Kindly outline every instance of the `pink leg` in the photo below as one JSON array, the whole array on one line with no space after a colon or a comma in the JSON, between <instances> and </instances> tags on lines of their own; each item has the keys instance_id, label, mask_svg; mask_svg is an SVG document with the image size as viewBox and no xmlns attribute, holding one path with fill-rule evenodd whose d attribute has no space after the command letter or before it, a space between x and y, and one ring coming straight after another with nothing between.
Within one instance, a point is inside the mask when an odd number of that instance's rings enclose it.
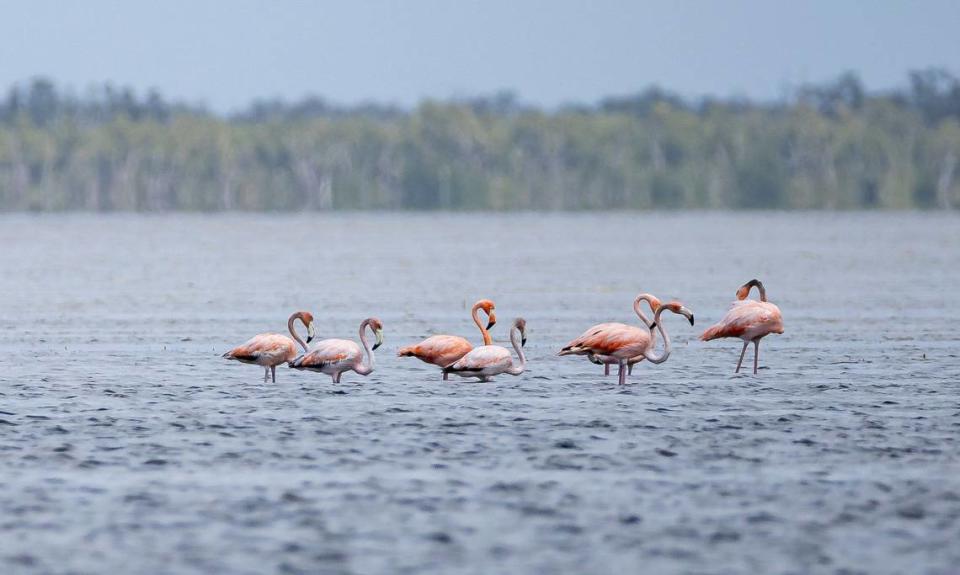
<instances>
[{"instance_id":1,"label":"pink leg","mask_svg":"<svg viewBox=\"0 0 960 575\"><path fill-rule=\"evenodd\" d=\"M754 366L753 373L757 375L758 369L759 342L761 341L759 339L755 339L754 342L755 347L754 362Z\"/></svg>"},{"instance_id":2,"label":"pink leg","mask_svg":"<svg viewBox=\"0 0 960 575\"><path fill-rule=\"evenodd\" d=\"M264 383L265 383L269 382L270 368L267 366L265 366Z\"/></svg>"},{"instance_id":3,"label":"pink leg","mask_svg":"<svg viewBox=\"0 0 960 575\"><path fill-rule=\"evenodd\" d=\"M735 373L739 373L744 355L748 344L749 343L745 341L741 352L735 372Z\"/></svg>"},{"instance_id":4,"label":"pink leg","mask_svg":"<svg viewBox=\"0 0 960 575\"><path fill-rule=\"evenodd\" d=\"M619 364L619 385L625 385L626 381L626 360L621 360Z\"/></svg>"},{"instance_id":5,"label":"pink leg","mask_svg":"<svg viewBox=\"0 0 960 575\"><path fill-rule=\"evenodd\" d=\"M610 374L610 364L606 364L605 362L604 367L604 374L605 376L609 376Z\"/></svg>"},{"instance_id":6,"label":"pink leg","mask_svg":"<svg viewBox=\"0 0 960 575\"><path fill-rule=\"evenodd\" d=\"M272 380L273 383L276 383L276 366L271 366L271 370Z\"/></svg>"},{"instance_id":7,"label":"pink leg","mask_svg":"<svg viewBox=\"0 0 960 575\"><path fill-rule=\"evenodd\" d=\"M628 375L632 375L633 364L632 363L628 363Z\"/></svg>"}]
</instances>

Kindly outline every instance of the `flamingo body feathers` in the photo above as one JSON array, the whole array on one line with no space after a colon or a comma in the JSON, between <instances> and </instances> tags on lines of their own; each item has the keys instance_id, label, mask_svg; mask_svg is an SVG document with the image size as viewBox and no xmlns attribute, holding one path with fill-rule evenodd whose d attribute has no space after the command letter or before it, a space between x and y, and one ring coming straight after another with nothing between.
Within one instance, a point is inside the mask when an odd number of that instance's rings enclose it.
<instances>
[{"instance_id":1,"label":"flamingo body feathers","mask_svg":"<svg viewBox=\"0 0 960 575\"><path fill-rule=\"evenodd\" d=\"M398 352L399 357L415 357L424 362L442 367L447 367L470 352L473 348L469 341L462 337L450 335L436 335L427 338L418 344L401 348Z\"/></svg>"},{"instance_id":2,"label":"flamingo body feathers","mask_svg":"<svg viewBox=\"0 0 960 575\"><path fill-rule=\"evenodd\" d=\"M251 364L266 366L276 366L293 360L297 355L296 343L289 337L281 334L271 333L265 333L256 335L243 344L228 351L221 357Z\"/></svg>"},{"instance_id":3,"label":"flamingo body feathers","mask_svg":"<svg viewBox=\"0 0 960 575\"><path fill-rule=\"evenodd\" d=\"M784 330L782 316L778 307L774 303L751 300L741 300L734 302L725 316L716 324L707 329L699 338L703 341L709 341L715 339L733 337L739 338L745 341L750 341L773 333L782 334Z\"/></svg>"}]
</instances>

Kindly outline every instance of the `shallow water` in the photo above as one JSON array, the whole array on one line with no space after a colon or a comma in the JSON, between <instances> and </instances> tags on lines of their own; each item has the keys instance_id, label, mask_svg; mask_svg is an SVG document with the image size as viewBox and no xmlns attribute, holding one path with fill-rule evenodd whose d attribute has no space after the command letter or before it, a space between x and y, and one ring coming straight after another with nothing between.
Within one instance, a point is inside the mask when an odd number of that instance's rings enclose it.
<instances>
[{"instance_id":1,"label":"shallow water","mask_svg":"<svg viewBox=\"0 0 960 575\"><path fill-rule=\"evenodd\" d=\"M955 573L960 561L960 311L955 301L960 274L960 218L939 214L750 214L608 215L3 216L0 226L0 572L9 573L560 573L656 572L661 573ZM327 376L279 368L277 385L262 383L262 369L220 360L219 353L261 331L283 331L288 313L305 307L317 315L319 337L355 337L360 319L375 314L386 323L376 372L365 379L349 372L337 386ZM562 344L599 321L632 321L631 302L639 290L681 300L696 312L697 327L667 316L675 351L663 365L638 364L626 388L582 358L554 356ZM497 301L496 341L505 346L511 317L528 319L528 372L489 383L441 382L437 370L410 358L395 358L396 348L436 332L479 338L468 316L470 303L482 296ZM738 285L756 275L785 314L786 334L763 340L759 375L733 374L739 341L698 342L695 335L722 316Z\"/></svg>"}]
</instances>

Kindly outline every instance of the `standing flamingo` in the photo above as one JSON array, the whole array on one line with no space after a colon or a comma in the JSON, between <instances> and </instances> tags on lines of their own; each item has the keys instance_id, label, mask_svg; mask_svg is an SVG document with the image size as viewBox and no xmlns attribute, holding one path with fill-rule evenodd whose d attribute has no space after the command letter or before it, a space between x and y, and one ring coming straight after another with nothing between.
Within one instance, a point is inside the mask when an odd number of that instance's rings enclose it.
<instances>
[{"instance_id":1,"label":"standing flamingo","mask_svg":"<svg viewBox=\"0 0 960 575\"><path fill-rule=\"evenodd\" d=\"M243 344L223 354L223 358L239 361L243 363L260 365L265 368L264 383L272 375L272 381L276 383L276 366L293 360L298 354L294 340L303 348L305 353L308 349L306 344L295 331L294 321L299 320L307 328L308 334L306 342L310 342L314 336L313 316L307 311L297 311L289 317L287 324L293 339L281 334L269 333L258 334Z\"/></svg>"},{"instance_id":2,"label":"standing flamingo","mask_svg":"<svg viewBox=\"0 0 960 575\"><path fill-rule=\"evenodd\" d=\"M327 339L319 341L311 350L293 360L289 365L293 368L315 371L331 375L333 383L339 383L343 372L351 370L362 376L368 375L374 370L375 364L374 352L382 343L382 323L379 319L371 317L362 321L359 330L359 339L369 359L367 364L363 364L363 351L354 341L341 339ZM371 348L366 339L365 333L367 328L373 331L377 342Z\"/></svg>"},{"instance_id":3,"label":"standing flamingo","mask_svg":"<svg viewBox=\"0 0 960 575\"><path fill-rule=\"evenodd\" d=\"M519 363L514 365L510 351L503 347L489 344L475 348L451 365L443 369L445 373L451 373L464 377L477 377L482 382L490 381L493 376L504 373L516 376L524 371L526 363L523 347L526 343L525 322L524 318L517 318L513 323L510 334L511 343L519 358Z\"/></svg>"},{"instance_id":4,"label":"standing flamingo","mask_svg":"<svg viewBox=\"0 0 960 575\"><path fill-rule=\"evenodd\" d=\"M591 361L606 363L617 363L619 367L619 385L626 384L627 366L628 362L640 356L654 364L660 364L667 360L672 350L669 337L659 318L665 309L677 314L684 315L693 326L694 322L694 313L678 302L674 301L666 304L658 305L653 322L664 341L664 351L659 355L654 353L654 338L652 330L620 323L606 323L593 326L563 348L558 355L587 355ZM647 294L641 294L635 303L635 309L641 299L654 297Z\"/></svg>"},{"instance_id":5,"label":"standing flamingo","mask_svg":"<svg viewBox=\"0 0 960 575\"><path fill-rule=\"evenodd\" d=\"M427 338L418 344L401 348L398 352L398 357L412 356L431 364L444 368L452 364L472 350L472 345L463 337L448 335L435 335ZM496 324L495 305L491 300L481 299L472 306L471 314L474 322L480 330L484 345L492 345L492 340L488 330ZM480 309L486 313L488 320L485 328L482 323L479 316ZM448 380L448 373L443 370L442 375L443 380Z\"/></svg>"},{"instance_id":6,"label":"standing flamingo","mask_svg":"<svg viewBox=\"0 0 960 575\"><path fill-rule=\"evenodd\" d=\"M737 337L745 341L734 373L739 372L748 343L753 342L755 348L753 373L756 374L758 370L759 340L771 333L782 334L784 330L781 312L777 306L767 301L765 288L759 280L752 279L738 289L736 296L738 301L734 301L730 309L721 321L706 330L699 338L704 341L728 337ZM760 295L760 301L746 299L753 287L757 287Z\"/></svg>"},{"instance_id":7,"label":"standing flamingo","mask_svg":"<svg viewBox=\"0 0 960 575\"><path fill-rule=\"evenodd\" d=\"M641 303L646 302L654 315L661 305L660 300L651 294L639 294L634 303L633 309L646 327L650 330L652 339L651 345L655 345L656 334L653 322L647 318L641 309ZM594 355L588 355L588 359L592 362L604 366L604 376L610 376L610 366L619 364L617 360L613 359L607 362L602 361ZM644 356L640 355L629 360L627 365L628 367L628 375L632 375L632 370L634 365L644 360Z\"/></svg>"}]
</instances>

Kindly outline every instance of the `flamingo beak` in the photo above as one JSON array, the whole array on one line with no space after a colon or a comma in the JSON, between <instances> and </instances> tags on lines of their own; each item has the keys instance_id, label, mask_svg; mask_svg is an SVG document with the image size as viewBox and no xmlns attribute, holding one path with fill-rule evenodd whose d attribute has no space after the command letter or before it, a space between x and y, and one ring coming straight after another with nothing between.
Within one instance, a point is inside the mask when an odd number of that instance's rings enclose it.
<instances>
[{"instance_id":1,"label":"flamingo beak","mask_svg":"<svg viewBox=\"0 0 960 575\"><path fill-rule=\"evenodd\" d=\"M375 332L376 338L376 342L372 349L375 350L381 346L383 342L383 337L382 330L378 328Z\"/></svg>"},{"instance_id":2,"label":"flamingo beak","mask_svg":"<svg viewBox=\"0 0 960 575\"><path fill-rule=\"evenodd\" d=\"M521 347L524 347L527 341L527 339L525 335L523 335L521 341Z\"/></svg>"},{"instance_id":3,"label":"flamingo beak","mask_svg":"<svg viewBox=\"0 0 960 575\"><path fill-rule=\"evenodd\" d=\"M312 323L307 326L308 334L306 341L308 343L309 343L314 339L315 333L313 323Z\"/></svg>"},{"instance_id":4,"label":"flamingo beak","mask_svg":"<svg viewBox=\"0 0 960 575\"><path fill-rule=\"evenodd\" d=\"M681 312L689 321L691 326L695 325L694 324L694 315L692 311L684 307L681 307Z\"/></svg>"},{"instance_id":5,"label":"flamingo beak","mask_svg":"<svg viewBox=\"0 0 960 575\"><path fill-rule=\"evenodd\" d=\"M495 314L491 311L486 328L488 330L492 328L496 323L496 318Z\"/></svg>"}]
</instances>

